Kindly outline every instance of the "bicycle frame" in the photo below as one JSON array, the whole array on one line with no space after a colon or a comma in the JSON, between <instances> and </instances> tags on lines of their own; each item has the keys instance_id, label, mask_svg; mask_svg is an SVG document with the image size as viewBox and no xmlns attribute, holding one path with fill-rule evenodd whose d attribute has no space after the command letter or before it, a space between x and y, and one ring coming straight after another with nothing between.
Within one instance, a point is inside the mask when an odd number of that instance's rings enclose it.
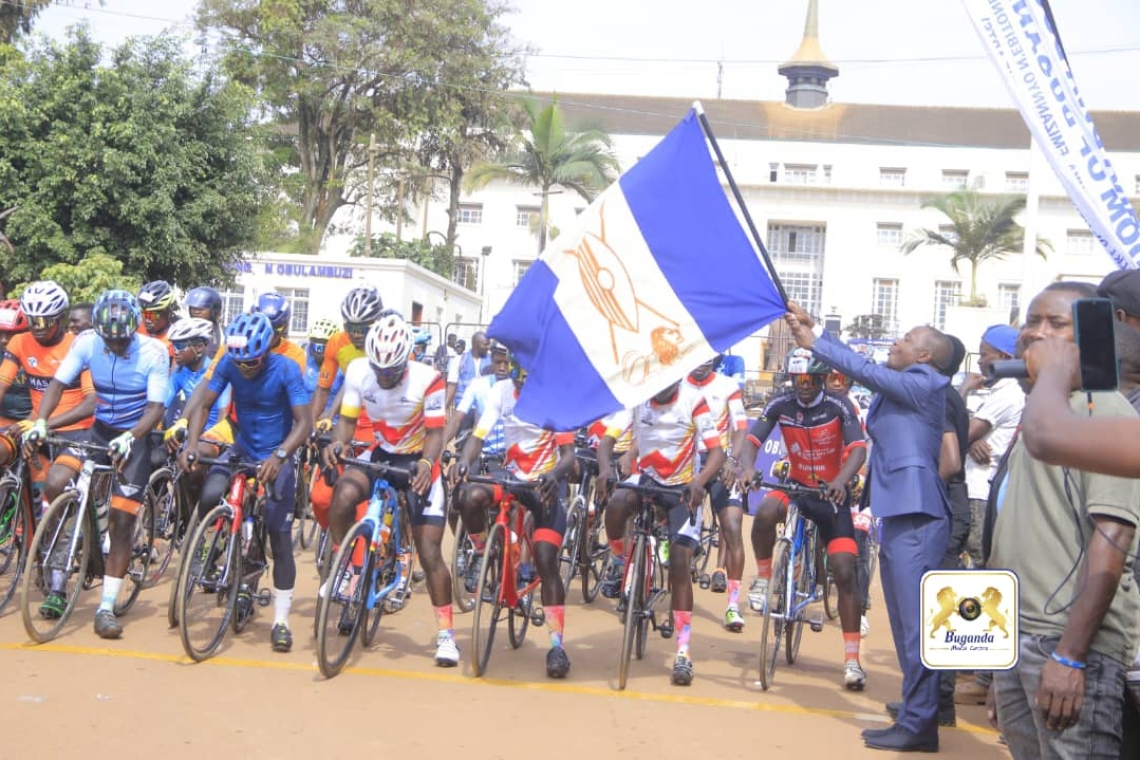
<instances>
[{"instance_id":1,"label":"bicycle frame","mask_svg":"<svg viewBox=\"0 0 1140 760\"><path fill-rule=\"evenodd\" d=\"M394 551L390 556L387 552L390 543L395 548L403 527L401 522L404 517L404 510L400 508L397 491L384 476L376 478L366 514L362 519L369 527L371 534L369 552L372 557L371 561L366 559L365 564L371 568L372 579L383 569L380 560L390 560L395 562L396 570L393 581L378 589L373 581L368 578L368 591L365 601L366 609L371 610L378 604L382 604L394 590L401 587L405 580L404 573L410 571L399 559L398 553ZM381 527L384 515L392 514L391 531L387 541L381 543Z\"/></svg>"},{"instance_id":2,"label":"bicycle frame","mask_svg":"<svg viewBox=\"0 0 1140 760\"><path fill-rule=\"evenodd\" d=\"M525 550L528 557L535 558L535 549L532 535L525 531L525 519L527 512L525 508L516 508L516 496L508 491L503 491L500 486L494 486L497 503L497 513L494 520L487 522L503 526L507 540L506 549L502 558L502 581L500 585L499 600L503 607L509 609L517 609L522 599L533 592L540 585L541 579L537 572L533 580L520 590L517 585L518 581L517 565Z\"/></svg>"}]
</instances>

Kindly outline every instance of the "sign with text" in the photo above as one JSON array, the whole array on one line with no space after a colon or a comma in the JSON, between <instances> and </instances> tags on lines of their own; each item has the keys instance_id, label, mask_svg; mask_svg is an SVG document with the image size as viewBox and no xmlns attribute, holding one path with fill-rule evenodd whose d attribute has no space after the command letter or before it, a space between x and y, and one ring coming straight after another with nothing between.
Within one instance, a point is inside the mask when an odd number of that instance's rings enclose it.
<instances>
[{"instance_id":1,"label":"sign with text","mask_svg":"<svg viewBox=\"0 0 1140 760\"><path fill-rule=\"evenodd\" d=\"M922 636L921 660L926 668L936 670L1007 670L1017 665L1019 653L1018 642L1019 587L1017 576L1011 570L938 570L925 573L921 581Z\"/></svg>"}]
</instances>

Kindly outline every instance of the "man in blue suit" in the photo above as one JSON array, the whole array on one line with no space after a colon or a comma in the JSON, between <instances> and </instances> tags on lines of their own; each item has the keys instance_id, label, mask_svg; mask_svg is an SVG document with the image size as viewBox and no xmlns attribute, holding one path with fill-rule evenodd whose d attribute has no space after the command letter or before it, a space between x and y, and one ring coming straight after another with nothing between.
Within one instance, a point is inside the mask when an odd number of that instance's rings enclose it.
<instances>
[{"instance_id":1,"label":"man in blue suit","mask_svg":"<svg viewBox=\"0 0 1140 760\"><path fill-rule=\"evenodd\" d=\"M938 709L939 673L925 669L921 660L922 611L920 601L921 578L925 572L939 568L949 540L950 510L945 487L938 470L945 404L944 388L950 382L937 369L949 365L954 348L947 337L932 327L915 327L891 347L886 366L878 366L818 327L802 308L791 302L785 318L798 345L811 350L819 359L876 392L868 412L866 426L871 440L869 495L877 518L882 518L880 559L881 581L903 679L902 704L894 727L863 732L867 747L897 751L938 751Z\"/></svg>"}]
</instances>

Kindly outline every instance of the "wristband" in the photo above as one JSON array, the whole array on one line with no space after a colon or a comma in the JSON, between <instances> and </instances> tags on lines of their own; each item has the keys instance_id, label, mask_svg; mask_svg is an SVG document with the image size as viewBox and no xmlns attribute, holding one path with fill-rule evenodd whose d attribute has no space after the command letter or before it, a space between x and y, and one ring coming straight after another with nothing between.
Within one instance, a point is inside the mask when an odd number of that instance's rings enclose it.
<instances>
[{"instance_id":1,"label":"wristband","mask_svg":"<svg viewBox=\"0 0 1140 760\"><path fill-rule=\"evenodd\" d=\"M1086 663L1069 659L1053 651L1051 654L1051 658L1056 662L1067 667L1079 670L1083 670L1087 667Z\"/></svg>"},{"instance_id":2,"label":"wristband","mask_svg":"<svg viewBox=\"0 0 1140 760\"><path fill-rule=\"evenodd\" d=\"M427 463L429 466L429 471L434 469L434 465L432 461L426 458L421 458L417 463Z\"/></svg>"}]
</instances>

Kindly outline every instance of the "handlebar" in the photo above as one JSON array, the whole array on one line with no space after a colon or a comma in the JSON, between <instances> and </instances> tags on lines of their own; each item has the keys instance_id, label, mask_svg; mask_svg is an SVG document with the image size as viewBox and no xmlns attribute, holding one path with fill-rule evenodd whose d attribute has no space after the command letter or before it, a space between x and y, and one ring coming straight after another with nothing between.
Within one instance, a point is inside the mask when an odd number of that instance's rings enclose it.
<instances>
[{"instance_id":1,"label":"handlebar","mask_svg":"<svg viewBox=\"0 0 1140 760\"><path fill-rule=\"evenodd\" d=\"M542 486L538 481L524 481L486 476L479 476L469 474L466 481L470 483L499 486L506 492L516 496L526 493L536 491Z\"/></svg>"},{"instance_id":2,"label":"handlebar","mask_svg":"<svg viewBox=\"0 0 1140 760\"><path fill-rule=\"evenodd\" d=\"M795 482L787 483L776 483L764 481L759 474L751 481L752 487L770 490L779 490L791 495L795 495L799 494L812 496L820 499L827 500L827 484L822 482L818 485L814 487L806 486Z\"/></svg>"},{"instance_id":3,"label":"handlebar","mask_svg":"<svg viewBox=\"0 0 1140 760\"><path fill-rule=\"evenodd\" d=\"M256 479L257 471L262 463L236 458L207 457L192 451L187 457L191 464L198 464L222 467L230 470L235 473L240 470L245 470L247 475ZM264 482L269 498L273 501L278 501L274 482Z\"/></svg>"},{"instance_id":4,"label":"handlebar","mask_svg":"<svg viewBox=\"0 0 1140 760\"><path fill-rule=\"evenodd\" d=\"M687 485L680 490L654 485L643 485L610 479L609 482L615 490L630 490L643 496L654 496L674 498L679 497L682 503L686 505L689 513L689 526L695 526L697 517L696 510L691 504L691 490Z\"/></svg>"},{"instance_id":5,"label":"handlebar","mask_svg":"<svg viewBox=\"0 0 1140 760\"><path fill-rule=\"evenodd\" d=\"M341 458L340 461L347 465L351 465L364 470L377 477L386 478L393 476L410 482L415 478L415 473L410 469L398 467L384 462L371 462L371 460L350 458Z\"/></svg>"}]
</instances>

